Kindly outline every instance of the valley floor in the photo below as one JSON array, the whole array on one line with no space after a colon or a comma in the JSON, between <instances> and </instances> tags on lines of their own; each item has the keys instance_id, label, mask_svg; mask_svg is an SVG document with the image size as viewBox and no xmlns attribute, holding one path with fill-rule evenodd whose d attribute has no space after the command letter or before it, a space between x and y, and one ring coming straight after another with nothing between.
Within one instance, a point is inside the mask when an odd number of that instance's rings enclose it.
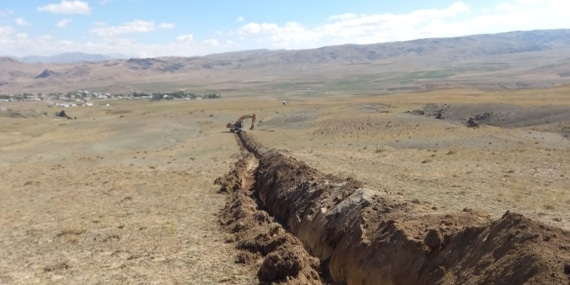
<instances>
[{"instance_id":1,"label":"valley floor","mask_svg":"<svg viewBox=\"0 0 570 285\"><path fill-rule=\"evenodd\" d=\"M218 214L228 197L218 193L214 180L227 172L239 156L240 150L235 137L224 128L226 123L248 113L256 112L259 123L250 134L267 147L281 149L320 171L365 182L369 188L445 211L452 211L470 208L499 217L509 210L553 226L570 229L570 142L568 136L569 119L559 115L555 121L532 120L532 124L509 126L483 125L479 128L466 128L464 119L485 112L504 115L504 104L522 106L530 119L540 106L551 105L570 111L570 100L565 89L546 91L521 91L489 93L467 90L446 90L437 92L373 97L294 97L285 107L278 98L256 97L196 101L148 102L111 101L109 106L101 103L91 107L65 109L76 121L53 117L57 110L40 103L6 103L0 122L0 246L0 283L17 284L73 283L92 284L156 283L201 284L255 284L257 279L252 269L235 263L236 251L218 222ZM426 103L447 104L454 106L482 106L486 108L457 108L454 114L443 120L406 112L424 108Z\"/></svg>"}]
</instances>

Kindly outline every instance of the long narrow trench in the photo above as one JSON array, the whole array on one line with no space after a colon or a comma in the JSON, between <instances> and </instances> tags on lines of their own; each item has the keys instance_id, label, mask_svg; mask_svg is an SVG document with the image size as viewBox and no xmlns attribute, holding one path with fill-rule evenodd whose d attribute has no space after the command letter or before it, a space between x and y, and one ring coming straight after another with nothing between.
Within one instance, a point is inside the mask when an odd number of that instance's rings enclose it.
<instances>
[{"instance_id":1,"label":"long narrow trench","mask_svg":"<svg viewBox=\"0 0 570 285\"><path fill-rule=\"evenodd\" d=\"M226 176L217 180L222 190L231 194L231 199L220 214L220 222L233 235L236 246L240 249L239 262L259 266L258 277L261 283L306 284L548 284L570 284L570 233L557 228L546 226L509 211L499 220L492 220L488 215L469 209L460 212L443 213L425 206L407 202L403 198L384 195L351 178L341 178L324 174L289 156L275 150L268 150L246 133L238 133L238 141L243 151L242 157Z\"/></svg>"},{"instance_id":2,"label":"long narrow trench","mask_svg":"<svg viewBox=\"0 0 570 285\"><path fill-rule=\"evenodd\" d=\"M259 162L253 152L249 152L238 138L242 152L242 156L227 175L216 180L216 184L221 186L220 191L231 194L230 200L220 214L220 221L223 227L233 235L232 241L236 242L236 246L240 251L236 262L259 267L257 275L261 284L283 283L288 284L332 284L323 271L319 259L312 257L305 249L301 241L288 231L264 209L258 198L255 188L255 179Z\"/></svg>"}]
</instances>

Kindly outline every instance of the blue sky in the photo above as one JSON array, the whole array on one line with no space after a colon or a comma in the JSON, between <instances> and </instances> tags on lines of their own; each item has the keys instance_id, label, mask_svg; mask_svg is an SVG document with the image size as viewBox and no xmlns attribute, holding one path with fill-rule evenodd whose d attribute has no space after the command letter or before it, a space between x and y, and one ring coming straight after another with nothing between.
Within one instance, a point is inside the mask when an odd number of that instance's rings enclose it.
<instances>
[{"instance_id":1,"label":"blue sky","mask_svg":"<svg viewBox=\"0 0 570 285\"><path fill-rule=\"evenodd\" d=\"M377 43L435 37L449 37L485 33L494 33L517 30L552 29L570 29L570 0L481 0L477 1L413 0L386 1L342 0L317 1L221 0L200 1L182 0L32 0L11 1L1 0L0 5L0 56L54 55L59 53L79 51L88 53L117 54L133 57L191 56L250 49L302 49L351 43L356 44Z\"/></svg>"}]
</instances>

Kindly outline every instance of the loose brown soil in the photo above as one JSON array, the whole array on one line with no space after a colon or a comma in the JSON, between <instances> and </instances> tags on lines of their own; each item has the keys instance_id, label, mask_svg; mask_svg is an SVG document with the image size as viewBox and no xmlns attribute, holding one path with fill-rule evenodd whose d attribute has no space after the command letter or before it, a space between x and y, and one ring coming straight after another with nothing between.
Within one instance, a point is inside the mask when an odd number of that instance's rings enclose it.
<instances>
[{"instance_id":1,"label":"loose brown soil","mask_svg":"<svg viewBox=\"0 0 570 285\"><path fill-rule=\"evenodd\" d=\"M232 189L232 200L221 214L221 223L236 236L237 247L248 252L243 259L245 263L255 264L256 257L264 257L258 272L259 280L293 284L318 284L317 268L321 268L321 274L340 284L570 284L570 232L533 221L519 214L507 212L498 220L491 219L489 215L468 209L458 212L444 212L372 190L352 178L341 178L325 174L279 151L267 150L246 133L239 133L241 143L259 158L253 187L252 155L247 153L225 179L218 180L224 189ZM267 252L267 247L274 251L278 239L278 252ZM284 234L276 219L288 230ZM317 259L307 255L300 243ZM255 203L252 197L257 197L260 205ZM274 219L258 207L264 208ZM290 250L289 243L298 250ZM228 187L232 184L240 187Z\"/></svg>"},{"instance_id":2,"label":"loose brown soil","mask_svg":"<svg viewBox=\"0 0 570 285\"><path fill-rule=\"evenodd\" d=\"M217 179L215 183L221 186L220 191L231 194L231 199L220 213L220 222L227 231L234 235L226 241L236 243L236 247L241 251L237 258L237 263L244 263L258 268L257 276L261 284L323 284L319 273L320 267L320 261L308 254L301 241L289 232L285 231L281 225L265 211L259 208L255 197L254 186L255 180L254 176L257 169L257 160L252 153L245 153L226 176Z\"/></svg>"}]
</instances>

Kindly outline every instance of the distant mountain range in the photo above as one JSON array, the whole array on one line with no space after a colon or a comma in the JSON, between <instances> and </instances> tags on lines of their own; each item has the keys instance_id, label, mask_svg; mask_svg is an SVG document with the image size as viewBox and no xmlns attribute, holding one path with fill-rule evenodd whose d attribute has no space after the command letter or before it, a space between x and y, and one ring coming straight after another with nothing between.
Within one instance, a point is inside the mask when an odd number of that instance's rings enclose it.
<instances>
[{"instance_id":1,"label":"distant mountain range","mask_svg":"<svg viewBox=\"0 0 570 285\"><path fill-rule=\"evenodd\" d=\"M98 54L90 54L79 52L71 52L50 56L37 56L15 57L10 57L21 62L26 63L64 63L87 62L93 62L110 60L113 59L121 57L114 57L106 55Z\"/></svg>"},{"instance_id":2,"label":"distant mountain range","mask_svg":"<svg viewBox=\"0 0 570 285\"><path fill-rule=\"evenodd\" d=\"M110 92L154 92L180 90L216 90L231 95L238 95L259 93L288 95L327 94L379 94L403 91L414 91L453 86L463 86L479 88L515 88L546 87L570 83L570 30L539 30L447 38L438 38L388 43L361 45L350 44L302 50L254 50L216 54L200 57L172 57L115 59L108 56L71 53L40 59L33 57L18 59L0 58L0 94L8 92L64 92L89 89Z\"/></svg>"}]
</instances>

